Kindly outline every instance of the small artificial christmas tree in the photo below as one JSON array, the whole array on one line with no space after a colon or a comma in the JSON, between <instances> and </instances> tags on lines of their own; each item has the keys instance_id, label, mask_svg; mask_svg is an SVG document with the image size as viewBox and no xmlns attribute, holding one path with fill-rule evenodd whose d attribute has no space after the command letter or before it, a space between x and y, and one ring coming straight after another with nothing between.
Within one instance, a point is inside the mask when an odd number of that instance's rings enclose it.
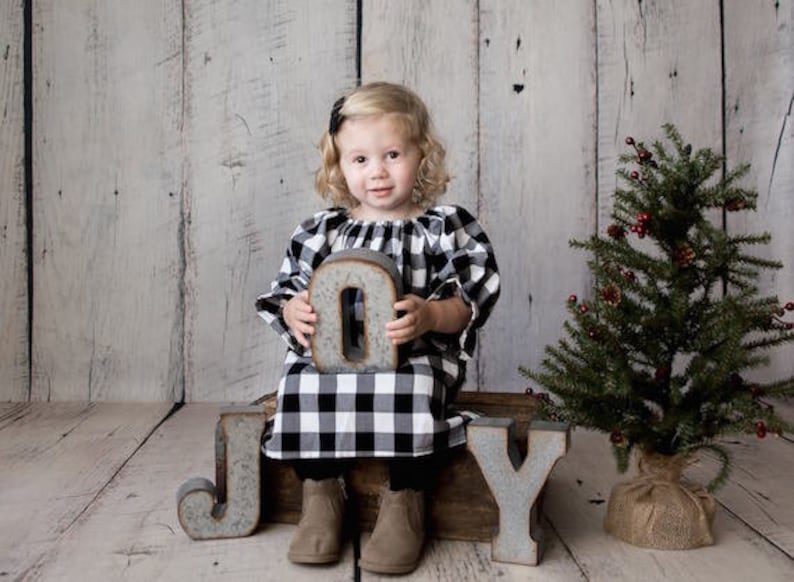
<instances>
[{"instance_id":1,"label":"small artificial christmas tree","mask_svg":"<svg viewBox=\"0 0 794 582\"><path fill-rule=\"evenodd\" d=\"M764 350L794 341L791 318L794 302L782 306L776 297L760 296L756 283L762 271L782 268L781 263L752 256L747 250L770 242L769 234L729 234L722 226L723 212L753 211L757 194L736 184L749 170L748 164L722 175L723 159L708 149L693 152L673 126L666 125L667 147L658 141L650 148L627 137L632 153L621 156L618 174L627 187L615 192L611 223L604 235L570 243L573 247L587 250L593 255L588 263L594 279L594 297L584 301L571 294L567 304L573 319L563 324L568 336L548 348L541 370L520 369L523 374L549 389L557 398L540 397L540 408L548 417L608 433L621 471L625 471L633 447L655 455L687 457L700 448L711 448L722 460L722 469L710 488L721 486L729 467L729 456L713 439L729 433L756 433L759 437L791 429L764 399L794 394L794 377L763 384L746 380L744 374L769 362Z\"/></svg>"}]
</instances>

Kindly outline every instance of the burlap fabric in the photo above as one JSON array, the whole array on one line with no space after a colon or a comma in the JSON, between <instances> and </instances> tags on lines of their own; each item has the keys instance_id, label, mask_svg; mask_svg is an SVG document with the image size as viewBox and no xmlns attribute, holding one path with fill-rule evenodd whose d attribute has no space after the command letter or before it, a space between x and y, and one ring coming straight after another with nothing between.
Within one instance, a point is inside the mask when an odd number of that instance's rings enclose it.
<instances>
[{"instance_id":1,"label":"burlap fabric","mask_svg":"<svg viewBox=\"0 0 794 582\"><path fill-rule=\"evenodd\" d=\"M715 499L702 486L681 482L681 476L686 460L679 455L669 456L642 453L638 461L639 475L632 480L615 485L611 493L604 525L607 532L634 545L648 548L668 550L690 549L713 544L711 526L716 507Z\"/></svg>"}]
</instances>

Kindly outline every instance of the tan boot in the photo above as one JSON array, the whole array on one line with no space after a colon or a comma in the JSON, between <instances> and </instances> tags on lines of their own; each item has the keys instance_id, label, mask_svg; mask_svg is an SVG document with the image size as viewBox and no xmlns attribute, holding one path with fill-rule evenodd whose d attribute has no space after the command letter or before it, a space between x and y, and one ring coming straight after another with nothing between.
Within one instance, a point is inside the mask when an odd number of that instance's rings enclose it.
<instances>
[{"instance_id":1,"label":"tan boot","mask_svg":"<svg viewBox=\"0 0 794 582\"><path fill-rule=\"evenodd\" d=\"M303 481L302 514L297 531L289 547L288 556L289 560L296 563L318 564L339 561L344 509L344 494L342 482L334 477L318 481L307 479Z\"/></svg>"},{"instance_id":2,"label":"tan boot","mask_svg":"<svg viewBox=\"0 0 794 582\"><path fill-rule=\"evenodd\" d=\"M359 563L360 567L373 573L388 574L404 574L413 571L418 565L425 537L425 511L424 492L407 489L395 492L386 488L383 494L375 528L368 542L362 551Z\"/></svg>"}]
</instances>

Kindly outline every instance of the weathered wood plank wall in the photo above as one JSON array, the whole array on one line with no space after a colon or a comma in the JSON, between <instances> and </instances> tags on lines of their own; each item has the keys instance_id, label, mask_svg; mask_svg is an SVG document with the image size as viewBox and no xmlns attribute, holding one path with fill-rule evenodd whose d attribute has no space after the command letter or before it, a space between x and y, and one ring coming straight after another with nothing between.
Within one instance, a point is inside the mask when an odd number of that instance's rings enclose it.
<instances>
[{"instance_id":1,"label":"weathered wood plank wall","mask_svg":"<svg viewBox=\"0 0 794 582\"><path fill-rule=\"evenodd\" d=\"M329 106L339 94L356 83L356 4L329 0L321 2L230 0L217 3L188 1L186 14L187 98L189 103L186 124L188 170L185 206L189 214L186 230L185 374L188 400L249 401L275 389L283 359L283 344L255 315L252 303L278 269L289 237L296 225L321 206L311 187L319 132L326 120Z\"/></svg>"},{"instance_id":2,"label":"weathered wood plank wall","mask_svg":"<svg viewBox=\"0 0 794 582\"><path fill-rule=\"evenodd\" d=\"M752 162L752 171L747 184L759 193L757 213L728 214L728 229L737 232L771 231L772 243L757 254L784 261L784 269L763 280L761 287L765 292L777 294L783 302L794 300L794 175L794 1L725 0L725 133L725 154L730 168L747 161ZM794 375L794 349L789 347L776 350L771 354L770 373Z\"/></svg>"},{"instance_id":3,"label":"weathered wood plank wall","mask_svg":"<svg viewBox=\"0 0 794 582\"><path fill-rule=\"evenodd\" d=\"M132 3L85 0L78 7L54 0L34 1L34 181L34 298L32 398L38 400L169 400L181 397L182 350L181 245L180 234L183 230L182 191L182 42L180 1L148 0Z\"/></svg>"},{"instance_id":4,"label":"weathered wood plank wall","mask_svg":"<svg viewBox=\"0 0 794 582\"><path fill-rule=\"evenodd\" d=\"M599 117L598 128L598 146L599 152L598 223L602 231L608 223L612 204L612 194L618 184L615 174L619 155L628 152L624 140L629 134L648 141L661 137L660 125L667 121L675 123L686 138L721 152L721 47L719 1L695 2L674 0L669 2L598 2Z\"/></svg>"},{"instance_id":5,"label":"weathered wood plank wall","mask_svg":"<svg viewBox=\"0 0 794 582\"><path fill-rule=\"evenodd\" d=\"M570 2L563 8L552 0L533 2L495 0L481 3L480 74L481 196L482 219L493 240L503 280L503 297L481 338L482 374L481 383L485 390L520 390L526 382L516 373L519 365L536 366L542 358L544 345L559 338L567 298L571 292L584 296L588 278L584 256L575 255L566 244L570 238L585 237L593 232L595 177L596 61L594 28L595 16L592 3Z\"/></svg>"},{"instance_id":6,"label":"weathered wood plank wall","mask_svg":"<svg viewBox=\"0 0 794 582\"><path fill-rule=\"evenodd\" d=\"M248 401L276 388L284 347L254 316L252 302L278 269L288 236L298 222L322 205L312 191L316 144L334 97L358 82L383 79L407 83L426 99L447 146L454 180L446 199L477 212L494 240L504 280L503 296L481 339L480 357L470 373L469 389L518 391L524 387L517 366L540 364L544 346L558 338L568 294L588 295L586 257L567 248L567 241L606 228L624 136L657 139L662 122L673 121L696 147L724 148L730 167L744 160L754 163L749 183L761 193L758 213L740 222L729 217L729 229L771 230L774 242L767 254L785 259L788 268L763 284L786 301L794 298L792 137L793 0L607 1L584 2L461 0L442 2L368 0L144 1L125 6L100 0L86 0L67 9L53 0L34 0L33 378L27 379L27 308L22 135L22 1L0 8L3 66L0 183L3 189L0 303L4 332L0 344L0 399L67 399ZM791 347L777 353L768 376L794 373Z\"/></svg>"},{"instance_id":7,"label":"weathered wood plank wall","mask_svg":"<svg viewBox=\"0 0 794 582\"><path fill-rule=\"evenodd\" d=\"M23 0L13 0L0 3L0 125L0 400L26 401L28 395L28 282L25 190L24 95Z\"/></svg>"}]
</instances>

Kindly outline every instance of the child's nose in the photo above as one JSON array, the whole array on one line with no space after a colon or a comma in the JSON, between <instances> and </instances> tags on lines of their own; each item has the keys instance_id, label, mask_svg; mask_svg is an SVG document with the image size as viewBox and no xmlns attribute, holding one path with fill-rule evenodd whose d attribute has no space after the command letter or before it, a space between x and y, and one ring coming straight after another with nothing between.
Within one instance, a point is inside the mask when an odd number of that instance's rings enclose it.
<instances>
[{"instance_id":1,"label":"child's nose","mask_svg":"<svg viewBox=\"0 0 794 582\"><path fill-rule=\"evenodd\" d=\"M382 161L374 161L372 167L372 171L371 173L372 177L383 177L387 175L387 171L386 166Z\"/></svg>"}]
</instances>

